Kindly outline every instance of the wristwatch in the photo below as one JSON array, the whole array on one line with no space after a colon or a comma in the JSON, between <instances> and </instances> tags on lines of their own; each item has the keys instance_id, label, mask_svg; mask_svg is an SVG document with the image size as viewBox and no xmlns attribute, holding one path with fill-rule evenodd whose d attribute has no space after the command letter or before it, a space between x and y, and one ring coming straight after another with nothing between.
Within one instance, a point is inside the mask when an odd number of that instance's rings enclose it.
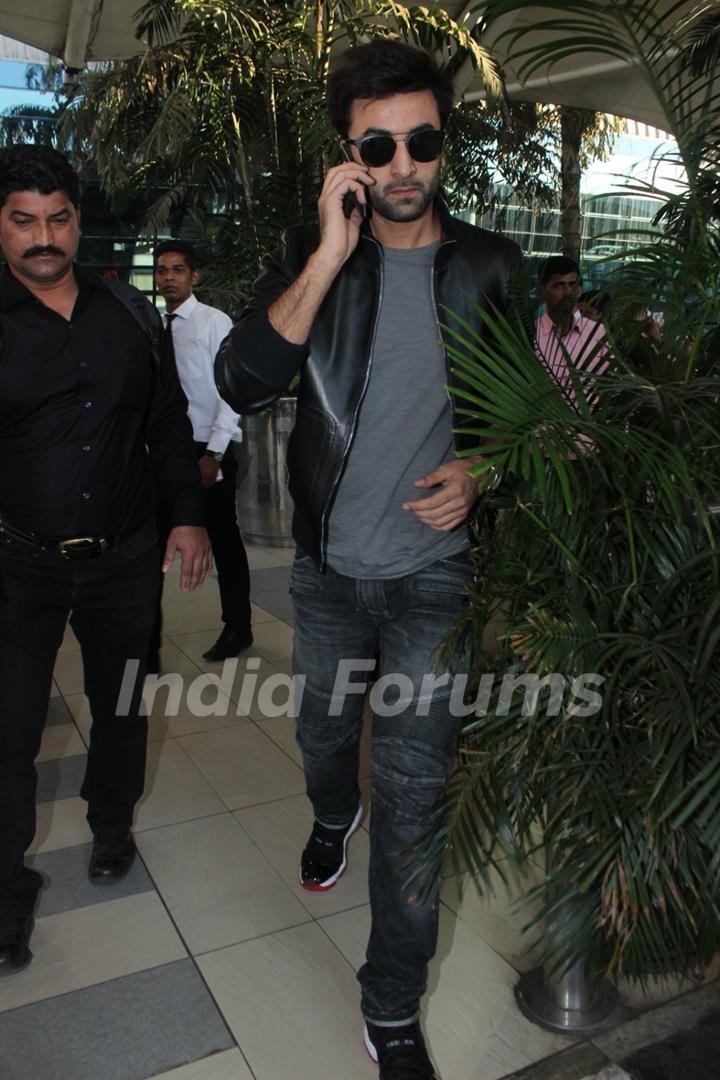
<instances>
[{"instance_id":1,"label":"wristwatch","mask_svg":"<svg viewBox=\"0 0 720 1080\"><path fill-rule=\"evenodd\" d=\"M204 456L208 456L214 459L218 463L222 463L225 455L221 452L207 450L204 452Z\"/></svg>"}]
</instances>

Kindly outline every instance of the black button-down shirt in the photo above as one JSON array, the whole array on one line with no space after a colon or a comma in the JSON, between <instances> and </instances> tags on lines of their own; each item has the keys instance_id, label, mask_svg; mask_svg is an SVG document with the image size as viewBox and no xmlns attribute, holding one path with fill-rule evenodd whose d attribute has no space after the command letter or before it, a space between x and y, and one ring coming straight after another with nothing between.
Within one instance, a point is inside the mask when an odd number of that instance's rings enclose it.
<instances>
[{"instance_id":1,"label":"black button-down shirt","mask_svg":"<svg viewBox=\"0 0 720 1080\"><path fill-rule=\"evenodd\" d=\"M160 377L152 356L150 337L99 278L76 268L79 292L70 321L39 302L6 267L0 274L0 513L11 523L50 538L126 534L141 526L155 510L155 476L171 507L172 524L201 524L203 519L201 487L186 402L172 367Z\"/></svg>"}]
</instances>

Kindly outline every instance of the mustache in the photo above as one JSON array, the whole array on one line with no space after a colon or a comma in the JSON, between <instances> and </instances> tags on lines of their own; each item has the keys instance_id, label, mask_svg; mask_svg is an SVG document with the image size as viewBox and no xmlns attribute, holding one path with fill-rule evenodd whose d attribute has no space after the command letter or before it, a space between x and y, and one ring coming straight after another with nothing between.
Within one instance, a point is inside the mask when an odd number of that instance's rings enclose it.
<instances>
[{"instance_id":1,"label":"mustache","mask_svg":"<svg viewBox=\"0 0 720 1080\"><path fill-rule=\"evenodd\" d=\"M26 259L45 254L56 255L62 257L66 254L64 251L53 245L48 245L42 246L38 245L30 248L21 256Z\"/></svg>"}]
</instances>

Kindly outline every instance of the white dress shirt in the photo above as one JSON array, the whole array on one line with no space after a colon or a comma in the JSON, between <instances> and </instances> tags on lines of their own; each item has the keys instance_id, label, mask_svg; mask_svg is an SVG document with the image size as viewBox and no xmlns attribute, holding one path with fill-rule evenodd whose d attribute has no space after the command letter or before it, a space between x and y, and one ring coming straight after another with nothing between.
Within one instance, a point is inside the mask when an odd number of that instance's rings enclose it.
<instances>
[{"instance_id":1,"label":"white dress shirt","mask_svg":"<svg viewBox=\"0 0 720 1080\"><path fill-rule=\"evenodd\" d=\"M196 441L206 443L209 451L225 453L231 441L242 442L242 432L239 426L239 416L219 397L214 378L214 361L220 344L232 327L232 320L220 310L201 303L192 295L172 313L177 317L172 320L172 337L178 375L188 401L188 413Z\"/></svg>"}]
</instances>

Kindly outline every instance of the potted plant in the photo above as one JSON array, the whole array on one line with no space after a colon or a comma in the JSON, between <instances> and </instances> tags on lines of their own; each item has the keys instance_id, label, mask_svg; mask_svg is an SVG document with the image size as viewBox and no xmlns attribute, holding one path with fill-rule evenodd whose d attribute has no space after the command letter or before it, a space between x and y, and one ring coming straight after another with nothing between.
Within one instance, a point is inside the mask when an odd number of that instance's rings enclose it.
<instances>
[{"instance_id":1,"label":"potted plant","mask_svg":"<svg viewBox=\"0 0 720 1080\"><path fill-rule=\"evenodd\" d=\"M475 470L483 497L473 523L476 572L466 617L444 648L447 655L461 651L473 676L495 675L491 691L465 725L460 741L460 765L448 792L443 818L428 839L427 858L449 842L483 881L509 857L521 866L534 854L553 852L544 883L530 892L546 922L546 976L586 968L594 975L647 977L657 972L701 969L720 948L720 524L716 514L720 476L720 256L718 241L720 194L716 154L720 96L712 61L692 61L697 22L680 20L688 5L591 2L554 7L549 37L528 56L528 66L586 46L637 59L654 83L688 179L684 189L665 196L657 186L658 216L631 265L620 267L611 287L606 319L611 364L601 376L570 364L571 384L564 392L541 364L534 345L528 283L517 282L512 312L488 316L494 344L481 343L447 313L455 338L452 388L465 431L475 435L483 461ZM502 693L502 674L547 681L562 679L561 701L549 708L543 685L537 686L537 709L528 710L526 695ZM500 613L507 624L495 654L483 649L483 635ZM506 15L525 6L513 0L490 0L487 16ZM574 694L579 676L597 676L592 694ZM662 324L662 336L648 334L647 307ZM566 1019L554 1026L580 1030Z\"/></svg>"}]
</instances>

